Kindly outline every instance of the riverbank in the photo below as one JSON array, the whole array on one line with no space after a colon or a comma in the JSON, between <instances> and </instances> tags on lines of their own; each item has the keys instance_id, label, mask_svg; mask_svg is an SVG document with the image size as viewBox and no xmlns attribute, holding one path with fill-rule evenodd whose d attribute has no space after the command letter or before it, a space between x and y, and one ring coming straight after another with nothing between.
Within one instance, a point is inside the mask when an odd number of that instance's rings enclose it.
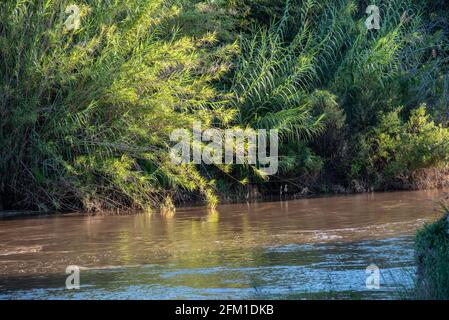
<instances>
[{"instance_id":1,"label":"riverbank","mask_svg":"<svg viewBox=\"0 0 449 320\"><path fill-rule=\"evenodd\" d=\"M22 218L38 216L46 215L51 214L50 212L30 211L0 211L0 219L7 219Z\"/></svg>"},{"instance_id":2,"label":"riverbank","mask_svg":"<svg viewBox=\"0 0 449 320\"><path fill-rule=\"evenodd\" d=\"M233 190L226 193L219 194L220 203L235 203L258 200L268 200L273 201L287 199L296 199L322 197L340 195L347 195L363 193L378 192L410 191L448 189L449 187L449 168L433 168L419 169L409 173L396 176L392 178L381 177L376 181L369 181L354 179L347 181L339 181L332 173L316 176L282 177L260 184L251 184L244 186L236 186ZM178 198L177 204L182 203L188 205L190 198Z\"/></svg>"},{"instance_id":3,"label":"riverbank","mask_svg":"<svg viewBox=\"0 0 449 320\"><path fill-rule=\"evenodd\" d=\"M416 286L414 294L416 299L449 300L449 213L446 207L444 216L435 223L427 225L417 233L415 244L417 267L417 273Z\"/></svg>"},{"instance_id":4,"label":"riverbank","mask_svg":"<svg viewBox=\"0 0 449 320\"><path fill-rule=\"evenodd\" d=\"M287 183L281 184L276 184L275 188L270 189L260 192L257 185L250 185L240 188L235 189L233 195L221 195L219 204L223 205L240 204L257 202L284 201L306 199L330 198L338 196L349 196L359 194L375 193L376 194L389 193L393 194L397 192L410 191L429 191L449 189L449 174L445 183L442 178L435 180L434 185L425 185L428 188L422 188L424 185L416 183L405 184L400 188L390 190L369 188L361 189L344 188L342 185L335 185L331 188L324 188L319 192L314 192L306 186L302 187L300 185ZM0 210L0 219L9 219L61 214L79 213L85 215L99 215L103 216L112 215L127 215L140 213L144 211L131 208L122 208L121 210L117 209L91 212L78 210L68 211L42 211L20 210ZM146 212L161 212L175 214L177 209L189 207L204 207L204 202L199 201L194 196L177 199L176 206L167 208L162 204L154 209ZM431 169L433 173L439 171ZM278 193L271 192L278 189ZM425 177L421 174L415 176ZM441 170L439 176L441 177Z\"/></svg>"}]
</instances>

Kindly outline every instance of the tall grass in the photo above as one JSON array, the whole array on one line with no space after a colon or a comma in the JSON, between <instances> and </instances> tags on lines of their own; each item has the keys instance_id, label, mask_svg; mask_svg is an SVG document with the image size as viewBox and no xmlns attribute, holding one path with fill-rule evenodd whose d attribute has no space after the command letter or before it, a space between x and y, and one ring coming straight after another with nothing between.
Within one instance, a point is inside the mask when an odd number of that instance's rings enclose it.
<instances>
[{"instance_id":1,"label":"tall grass","mask_svg":"<svg viewBox=\"0 0 449 320\"><path fill-rule=\"evenodd\" d=\"M328 1L304 0L299 1L286 1L283 15L267 27L256 26L250 36L241 40L241 54L236 63L236 70L231 88L234 96L233 105L240 111L237 119L240 125L256 128L275 128L279 130L282 141L281 167L285 174L301 172L301 168L312 167L320 168L323 163L337 158L345 171L344 175L349 176L348 161L356 162L358 156L356 151L348 149L348 142L354 150L360 148L357 135L379 125L383 114L405 105L404 111L416 108L423 102L431 102L436 86L427 82L429 74L433 74L446 63L443 56L433 59L428 50L438 44L445 47L443 34L433 31L422 18L424 6L408 0L376 1L381 11L381 30L368 30L364 23L366 18L364 2L348 0ZM328 163L328 167L335 171L334 163Z\"/></svg>"},{"instance_id":2,"label":"tall grass","mask_svg":"<svg viewBox=\"0 0 449 320\"><path fill-rule=\"evenodd\" d=\"M179 189L197 191L214 201L210 185L192 165L174 166L168 157L169 135L174 128L187 127L195 120L200 120L206 125L226 117L222 107L222 96L209 84L227 69L223 60L213 62L207 52L209 44L215 41L213 33L195 38L181 34L171 21L179 16L179 8L161 0L79 1L82 19L81 28L74 32L66 31L64 24L67 1L39 0L14 0L0 3L0 114L0 137L1 145L0 168L1 192L4 204L15 207L66 210L81 208L89 210L120 208L145 208L156 204Z\"/></svg>"},{"instance_id":3,"label":"tall grass","mask_svg":"<svg viewBox=\"0 0 449 320\"><path fill-rule=\"evenodd\" d=\"M425 227L418 232L416 238L416 258L418 266L416 285L414 293L416 299L432 299L445 300L449 299L449 215L446 207L446 214L438 221Z\"/></svg>"}]
</instances>

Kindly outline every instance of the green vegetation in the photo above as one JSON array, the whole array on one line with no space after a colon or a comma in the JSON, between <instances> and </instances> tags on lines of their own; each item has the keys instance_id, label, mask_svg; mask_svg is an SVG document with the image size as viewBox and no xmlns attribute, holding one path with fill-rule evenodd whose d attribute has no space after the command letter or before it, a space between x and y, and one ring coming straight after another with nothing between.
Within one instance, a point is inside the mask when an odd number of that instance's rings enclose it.
<instances>
[{"instance_id":1,"label":"green vegetation","mask_svg":"<svg viewBox=\"0 0 449 320\"><path fill-rule=\"evenodd\" d=\"M445 165L449 159L449 146L447 142L449 139L449 131L440 124L438 125L431 121L424 105L412 111L408 121L404 124L399 115L399 110L393 111L381 116L379 125L371 130L363 137L364 139L362 146L366 147L363 153L365 156L361 162L366 166L367 173L379 184L391 182L396 177L402 175L406 175L420 168L440 167Z\"/></svg>"},{"instance_id":2,"label":"green vegetation","mask_svg":"<svg viewBox=\"0 0 449 320\"><path fill-rule=\"evenodd\" d=\"M3 208L30 208L42 210L74 210L147 209L163 204L168 208L175 202L204 198L212 207L221 198L244 192L256 184L262 193L278 193L280 185L289 184L289 192L330 192L338 186L346 190L386 189L398 186L391 182L418 169L447 167L449 150L449 77L448 60L449 5L444 1L398 0L361 1L351 0L209 0L81 0L71 1L39 0L11 0L0 3L0 199ZM278 128L280 135L280 169L277 175L267 178L253 165L174 165L170 160L170 133L177 128L191 128L194 121L201 121L204 128ZM65 29L66 7L74 3L81 8L81 28L72 32ZM377 4L381 11L381 30L369 30L364 26L368 4Z\"/></svg>"},{"instance_id":3,"label":"green vegetation","mask_svg":"<svg viewBox=\"0 0 449 320\"><path fill-rule=\"evenodd\" d=\"M414 298L421 299L449 299L449 217L447 213L442 219L432 224L428 225L418 232L416 239L416 256L418 267L416 286L414 293Z\"/></svg>"},{"instance_id":4,"label":"green vegetation","mask_svg":"<svg viewBox=\"0 0 449 320\"><path fill-rule=\"evenodd\" d=\"M64 29L63 10L68 3L57 1L9 1L1 4L1 50L2 62L0 91L2 95L1 142L2 147L1 166L2 193L14 204L23 207L37 206L41 209L73 209L80 207L88 210L130 207L144 208L157 203L164 197L180 188L187 191L197 190L214 202L214 196L208 183L193 166L173 166L168 155L170 133L176 128L188 126L197 119L207 124L228 118L223 106L224 97L209 84L226 72L228 52L235 49L231 46L222 46L218 49L209 48L216 40L216 35L206 32L200 38L181 34L172 21L180 17L180 8L168 6L163 1L137 0L133 1L92 1L80 2L84 26L73 34Z\"/></svg>"}]
</instances>

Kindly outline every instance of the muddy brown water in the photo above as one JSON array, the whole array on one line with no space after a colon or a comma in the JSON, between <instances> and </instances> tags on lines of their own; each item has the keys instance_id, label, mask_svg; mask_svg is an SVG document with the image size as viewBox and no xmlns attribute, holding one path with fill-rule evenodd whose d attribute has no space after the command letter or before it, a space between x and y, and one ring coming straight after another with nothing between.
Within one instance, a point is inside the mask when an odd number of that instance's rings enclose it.
<instances>
[{"instance_id":1,"label":"muddy brown water","mask_svg":"<svg viewBox=\"0 0 449 320\"><path fill-rule=\"evenodd\" d=\"M448 196L445 190L364 194L357 195L260 203L221 205L214 212L202 207L181 208L174 214L141 214L122 216L85 216L76 214L0 220L0 299L221 299L336 298L394 298L412 286L414 269L413 235L420 226L435 219L441 214L438 201ZM67 265L80 266L80 290L67 290L65 286ZM379 267L381 276L379 289L367 289L365 268L371 263Z\"/></svg>"}]
</instances>

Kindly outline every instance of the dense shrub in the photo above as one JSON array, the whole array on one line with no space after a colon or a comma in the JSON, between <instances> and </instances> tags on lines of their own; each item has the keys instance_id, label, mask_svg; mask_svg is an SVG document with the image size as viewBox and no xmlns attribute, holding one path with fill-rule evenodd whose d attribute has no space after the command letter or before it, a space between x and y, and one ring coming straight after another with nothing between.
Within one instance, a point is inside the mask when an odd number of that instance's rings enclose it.
<instances>
[{"instance_id":1,"label":"dense shrub","mask_svg":"<svg viewBox=\"0 0 449 320\"><path fill-rule=\"evenodd\" d=\"M377 173L383 173L383 177L390 180L401 175L406 175L418 169L425 168L446 166L449 160L449 131L448 129L434 123L426 112L426 107L423 105L412 111L411 115L407 122L401 120L400 113L400 109L388 113L381 116L380 124L368 132L363 139L364 143L359 143L360 149L366 148L360 155L359 163L365 164L366 173L373 175Z\"/></svg>"}]
</instances>

